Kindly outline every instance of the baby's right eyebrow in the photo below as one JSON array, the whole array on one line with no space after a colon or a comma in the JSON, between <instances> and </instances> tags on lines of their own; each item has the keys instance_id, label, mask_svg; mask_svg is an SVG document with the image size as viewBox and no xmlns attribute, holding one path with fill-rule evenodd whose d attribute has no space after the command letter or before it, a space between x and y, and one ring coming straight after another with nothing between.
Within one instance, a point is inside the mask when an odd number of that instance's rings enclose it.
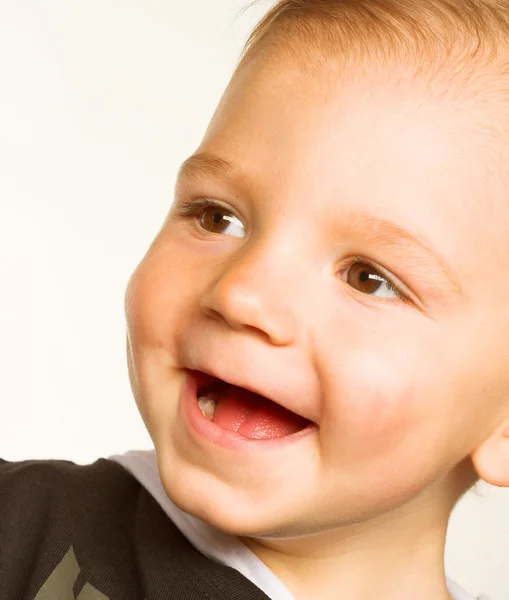
<instances>
[{"instance_id":1,"label":"baby's right eyebrow","mask_svg":"<svg viewBox=\"0 0 509 600\"><path fill-rule=\"evenodd\" d=\"M240 188L250 192L252 188L249 180L241 171L239 166L233 162L227 159L214 154L202 152L191 156L183 162L178 171L177 178L177 186L182 185L193 180L199 179L211 178L219 180L228 180L236 184Z\"/></svg>"}]
</instances>

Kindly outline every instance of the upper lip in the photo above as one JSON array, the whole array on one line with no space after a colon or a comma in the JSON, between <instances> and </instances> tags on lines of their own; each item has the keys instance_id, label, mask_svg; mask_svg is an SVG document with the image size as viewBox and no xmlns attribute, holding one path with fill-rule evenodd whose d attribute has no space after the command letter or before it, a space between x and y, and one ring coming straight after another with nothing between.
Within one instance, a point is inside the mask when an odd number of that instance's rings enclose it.
<instances>
[{"instance_id":1,"label":"upper lip","mask_svg":"<svg viewBox=\"0 0 509 600\"><path fill-rule=\"evenodd\" d=\"M201 373L220 380L228 384L245 389L264 397L303 418L312 422L308 417L296 411L288 406L279 399L274 397L261 388L245 380L230 376L225 378L222 374L215 370L200 365L189 370ZM207 381L205 377L201 383L199 382L198 388L202 389L212 381L212 380Z\"/></svg>"}]
</instances>

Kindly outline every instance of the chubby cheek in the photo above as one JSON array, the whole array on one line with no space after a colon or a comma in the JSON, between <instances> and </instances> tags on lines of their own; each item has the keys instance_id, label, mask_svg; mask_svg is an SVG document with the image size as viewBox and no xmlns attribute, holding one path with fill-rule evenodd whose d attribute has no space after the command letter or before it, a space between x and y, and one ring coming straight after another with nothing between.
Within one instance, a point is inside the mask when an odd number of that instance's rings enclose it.
<instances>
[{"instance_id":1,"label":"chubby cheek","mask_svg":"<svg viewBox=\"0 0 509 600\"><path fill-rule=\"evenodd\" d=\"M332 434L332 428L338 435L328 437L327 444L331 446L331 450L353 450L356 457L362 460L369 457L372 452L386 448L389 437L398 436L415 422L418 411L417 390L415 368L411 365L406 365L404 360L397 361L375 352L353 352L337 371L339 376L337 381L330 385L326 396L331 399L327 406L328 417L326 421Z\"/></svg>"},{"instance_id":2,"label":"chubby cheek","mask_svg":"<svg viewBox=\"0 0 509 600\"><path fill-rule=\"evenodd\" d=\"M171 391L166 388L172 383L180 385L172 376L172 370L179 367L177 340L181 337L179 333L188 323L197 307L196 298L200 296L197 287L200 281L192 264L188 263L178 244L172 243L163 233L158 236L147 254L131 276L126 292L125 303L128 339L127 351L131 383L135 398L146 424L150 414L157 412L157 418L161 417L158 411L167 410L171 403L166 402ZM150 398L150 406L146 405ZM158 408L157 402L162 403Z\"/></svg>"},{"instance_id":3,"label":"chubby cheek","mask_svg":"<svg viewBox=\"0 0 509 600\"><path fill-rule=\"evenodd\" d=\"M126 290L126 314L129 336L135 349L144 348L171 350L172 334L176 326L182 318L182 312L196 292L193 288L192 265L186 266L185 258L171 242L166 242L161 233L132 275Z\"/></svg>"},{"instance_id":4,"label":"chubby cheek","mask_svg":"<svg viewBox=\"0 0 509 600\"><path fill-rule=\"evenodd\" d=\"M414 326L414 344L404 335L396 335L393 327L392 334L364 337L358 331L349 344L346 340L339 351L329 353L330 358L326 371L328 375L323 380L325 397L321 443L323 464L331 483L342 473L340 485L363 481L367 490L379 487L380 498L384 495L383 489L395 495L408 492L413 485L418 485L428 476L433 476L441 457L437 442L441 428L447 420L450 408L451 383L447 377L447 368L440 356L444 353L433 334L425 331L417 332ZM411 473L415 473L417 478L413 482Z\"/></svg>"}]
</instances>

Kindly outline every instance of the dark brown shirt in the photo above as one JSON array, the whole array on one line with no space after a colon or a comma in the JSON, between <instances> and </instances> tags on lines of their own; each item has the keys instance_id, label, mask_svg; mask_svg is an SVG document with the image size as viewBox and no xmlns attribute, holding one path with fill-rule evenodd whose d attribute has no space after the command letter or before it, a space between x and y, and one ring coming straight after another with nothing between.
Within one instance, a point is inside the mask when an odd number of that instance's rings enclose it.
<instances>
[{"instance_id":1,"label":"dark brown shirt","mask_svg":"<svg viewBox=\"0 0 509 600\"><path fill-rule=\"evenodd\" d=\"M199 553L180 532L146 490L122 466L103 458L90 465L77 465L66 460L7 462L0 459L0 600L269 600L266 595L236 570L216 563Z\"/></svg>"}]
</instances>

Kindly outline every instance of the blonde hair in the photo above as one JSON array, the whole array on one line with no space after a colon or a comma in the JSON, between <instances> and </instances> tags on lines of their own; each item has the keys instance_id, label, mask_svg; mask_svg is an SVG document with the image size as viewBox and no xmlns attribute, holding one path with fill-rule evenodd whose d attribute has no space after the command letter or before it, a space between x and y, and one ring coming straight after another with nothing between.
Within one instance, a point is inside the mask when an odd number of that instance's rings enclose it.
<instances>
[{"instance_id":1,"label":"blonde hair","mask_svg":"<svg viewBox=\"0 0 509 600\"><path fill-rule=\"evenodd\" d=\"M248 38L237 66L243 66L261 52L266 55L275 50L278 54L289 53L300 59L304 67L319 68L332 59L338 60L384 64L390 61L413 65L416 73L449 83L457 77L463 81L473 79L488 66L499 76L505 75L509 69L509 0L279 0L258 23Z\"/></svg>"}]
</instances>

